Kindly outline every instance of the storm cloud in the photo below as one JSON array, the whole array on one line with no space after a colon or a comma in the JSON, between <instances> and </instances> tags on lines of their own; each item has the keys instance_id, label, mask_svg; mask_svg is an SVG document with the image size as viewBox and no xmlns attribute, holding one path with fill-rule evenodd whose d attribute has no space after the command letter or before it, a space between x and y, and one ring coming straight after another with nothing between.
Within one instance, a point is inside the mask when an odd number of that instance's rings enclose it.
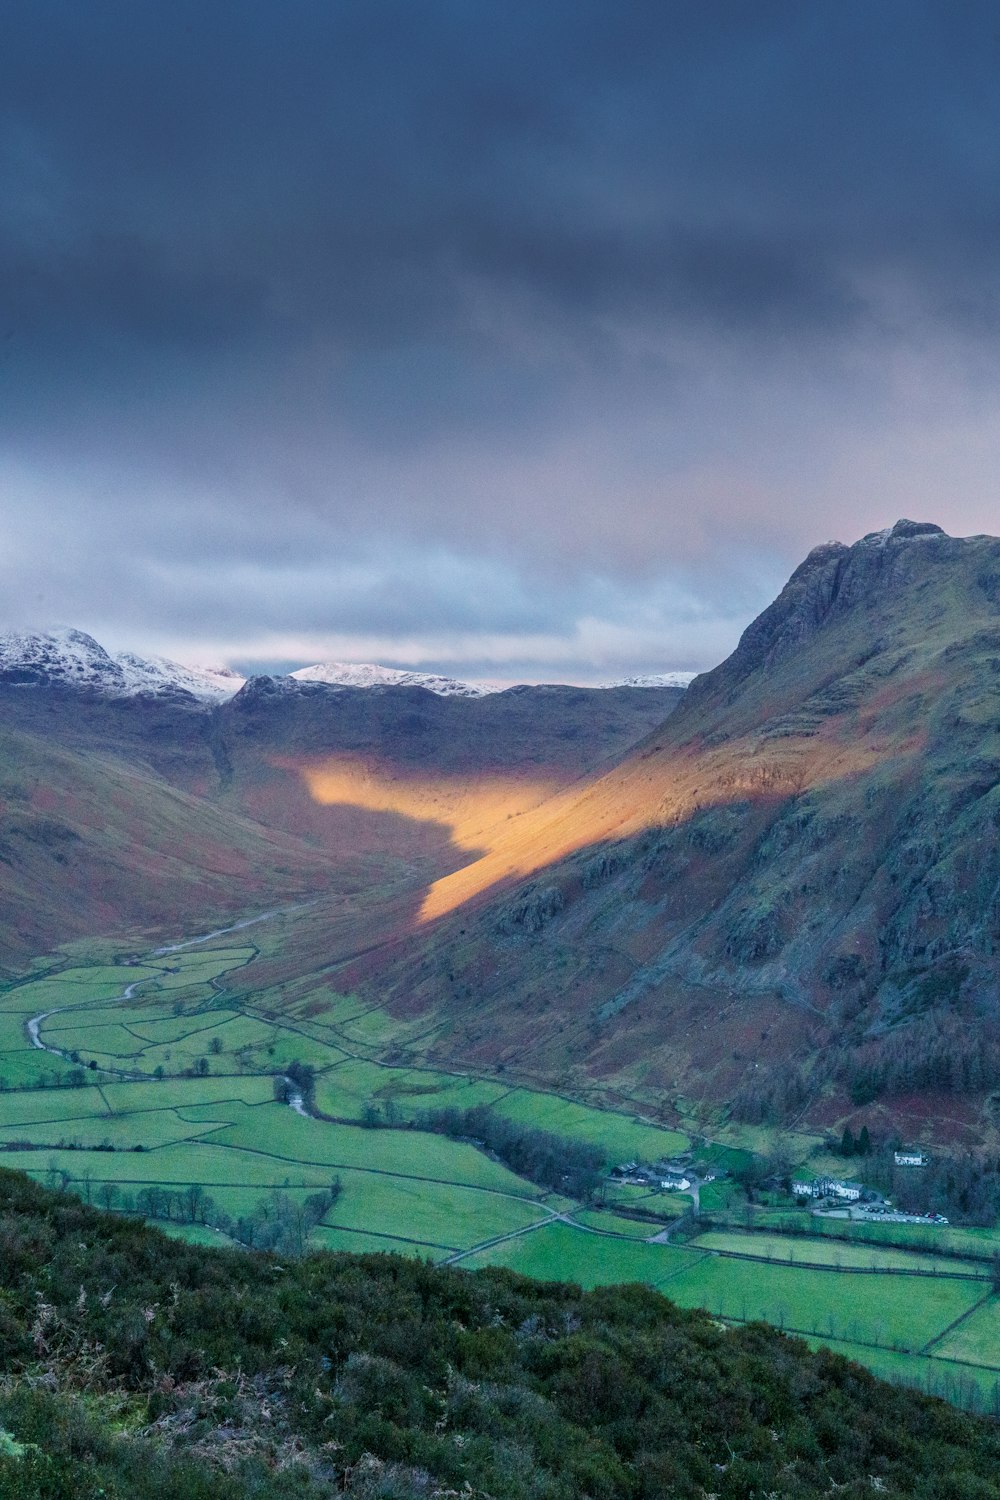
<instances>
[{"instance_id":1,"label":"storm cloud","mask_svg":"<svg viewBox=\"0 0 1000 1500\"><path fill-rule=\"evenodd\" d=\"M910 513L960 532L995 529L999 421L1000 23L989 5L680 1L480 0L171 0L9 0L0 13L0 610L5 624L77 623L113 645L256 662L346 656L499 676L597 678L619 671L711 666L811 544L835 535L847 540Z\"/></svg>"}]
</instances>

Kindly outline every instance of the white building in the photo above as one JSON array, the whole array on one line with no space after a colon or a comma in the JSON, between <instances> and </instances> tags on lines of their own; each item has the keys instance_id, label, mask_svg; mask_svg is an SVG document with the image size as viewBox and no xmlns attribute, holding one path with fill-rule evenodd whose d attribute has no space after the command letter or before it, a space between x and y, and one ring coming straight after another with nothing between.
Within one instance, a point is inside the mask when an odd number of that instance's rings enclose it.
<instances>
[{"instance_id":1,"label":"white building","mask_svg":"<svg viewBox=\"0 0 1000 1500\"><path fill-rule=\"evenodd\" d=\"M794 1195L816 1198L832 1197L844 1201L858 1201L864 1191L863 1185L855 1182L846 1182L824 1176L808 1182L799 1180L793 1181L792 1190Z\"/></svg>"},{"instance_id":2,"label":"white building","mask_svg":"<svg viewBox=\"0 0 1000 1500\"><path fill-rule=\"evenodd\" d=\"M672 1173L660 1180L660 1186L662 1190L677 1191L685 1191L689 1189L691 1185L690 1179L684 1175Z\"/></svg>"},{"instance_id":3,"label":"white building","mask_svg":"<svg viewBox=\"0 0 1000 1500\"><path fill-rule=\"evenodd\" d=\"M894 1159L895 1165L903 1167L923 1167L928 1165L928 1158L922 1152L911 1150L894 1151Z\"/></svg>"}]
</instances>

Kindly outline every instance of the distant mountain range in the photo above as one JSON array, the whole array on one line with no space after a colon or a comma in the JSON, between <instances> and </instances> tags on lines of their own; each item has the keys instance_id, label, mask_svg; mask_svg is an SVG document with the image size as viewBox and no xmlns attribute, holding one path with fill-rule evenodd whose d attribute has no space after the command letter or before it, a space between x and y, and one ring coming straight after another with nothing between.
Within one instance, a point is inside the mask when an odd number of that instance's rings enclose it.
<instances>
[{"instance_id":1,"label":"distant mountain range","mask_svg":"<svg viewBox=\"0 0 1000 1500\"><path fill-rule=\"evenodd\" d=\"M204 703L222 703L236 695L249 679L227 668L189 667L159 656L143 657L131 652L110 652L84 631L66 628L35 633L15 631L0 635L0 685L20 687L61 686L116 697L188 695ZM304 667L276 680L291 687L296 682L359 688L419 687L437 695L476 698L505 691L505 685L492 682L468 682L441 675L363 663L326 662ZM696 674L688 672L670 672L658 675L633 676L599 685L603 688L685 688Z\"/></svg>"},{"instance_id":2,"label":"distant mountain range","mask_svg":"<svg viewBox=\"0 0 1000 1500\"><path fill-rule=\"evenodd\" d=\"M63 686L115 697L131 697L145 694L159 696L185 694L206 702L223 702L242 688L245 678L228 670L187 667L160 657L143 658L131 652L109 653L90 635L72 628L35 633L15 631L0 635L0 685L12 687Z\"/></svg>"}]
</instances>

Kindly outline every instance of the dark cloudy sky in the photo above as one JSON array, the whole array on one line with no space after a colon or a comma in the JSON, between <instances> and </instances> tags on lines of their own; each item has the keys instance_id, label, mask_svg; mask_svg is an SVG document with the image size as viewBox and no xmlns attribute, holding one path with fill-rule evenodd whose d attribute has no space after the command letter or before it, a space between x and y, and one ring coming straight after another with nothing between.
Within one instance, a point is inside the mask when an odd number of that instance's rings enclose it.
<instances>
[{"instance_id":1,"label":"dark cloudy sky","mask_svg":"<svg viewBox=\"0 0 1000 1500\"><path fill-rule=\"evenodd\" d=\"M205 660L303 662L338 656L504 677L592 680L624 671L711 666L814 542L857 537L907 514L962 533L1000 529L1000 11L960 0L153 0L3 0L0 24L0 626L77 623L108 643Z\"/></svg>"}]
</instances>

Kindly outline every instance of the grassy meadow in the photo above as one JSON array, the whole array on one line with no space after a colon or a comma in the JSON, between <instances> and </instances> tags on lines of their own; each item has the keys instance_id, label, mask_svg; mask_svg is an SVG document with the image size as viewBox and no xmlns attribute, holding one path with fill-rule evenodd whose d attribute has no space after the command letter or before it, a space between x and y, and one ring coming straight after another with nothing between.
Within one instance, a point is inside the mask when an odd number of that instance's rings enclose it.
<instances>
[{"instance_id":1,"label":"grassy meadow","mask_svg":"<svg viewBox=\"0 0 1000 1500\"><path fill-rule=\"evenodd\" d=\"M702 1210L723 1222L691 1239L650 1244L653 1236L688 1212L690 1195L610 1182L600 1204L577 1203L524 1178L469 1142L422 1129L428 1112L486 1106L514 1124L601 1148L609 1164L671 1157L691 1145L681 1132L583 1100L444 1070L423 1058L419 1028L322 988L320 1001L283 1004L281 992L254 986L254 967L265 945L265 925L163 952L110 960L106 949L39 960L26 979L0 989L0 1154L4 1163L104 1207L137 1212L193 1245L234 1244L232 1225L255 1214L301 1215L304 1245L327 1250L390 1251L468 1267L499 1265L535 1277L592 1287L620 1282L647 1282L686 1307L702 1307L731 1324L762 1319L817 1343L826 1342L886 1376L991 1407L1000 1376L1000 1300L992 1292L989 1257L1000 1244L994 1231L823 1222L795 1209L759 1209L752 1233L734 1226L739 1187L726 1177L702 1187ZM296 1062L315 1071L307 1118L275 1094L275 1083ZM700 1146L698 1156L731 1171L746 1161L750 1143Z\"/></svg>"}]
</instances>

